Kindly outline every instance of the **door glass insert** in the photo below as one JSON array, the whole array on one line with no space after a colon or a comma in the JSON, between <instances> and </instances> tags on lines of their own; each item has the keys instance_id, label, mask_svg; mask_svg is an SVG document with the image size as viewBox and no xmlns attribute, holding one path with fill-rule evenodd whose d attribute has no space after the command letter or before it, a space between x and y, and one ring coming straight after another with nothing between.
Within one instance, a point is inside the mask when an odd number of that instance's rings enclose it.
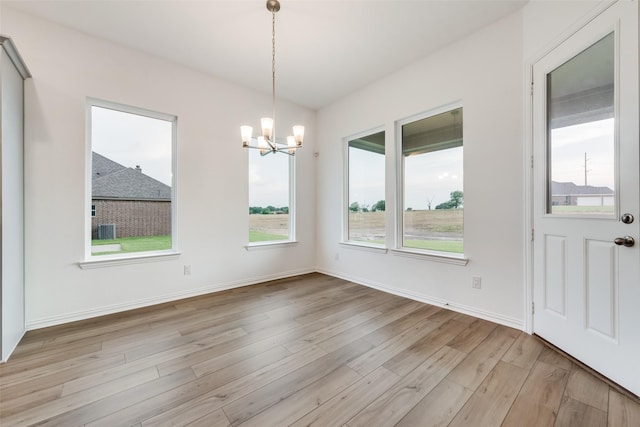
<instances>
[{"instance_id":1,"label":"door glass insert","mask_svg":"<svg viewBox=\"0 0 640 427\"><path fill-rule=\"evenodd\" d=\"M610 33L547 75L547 116L548 154L547 213L565 215L614 216L616 203L615 128L614 87L615 65L614 34Z\"/></svg>"}]
</instances>

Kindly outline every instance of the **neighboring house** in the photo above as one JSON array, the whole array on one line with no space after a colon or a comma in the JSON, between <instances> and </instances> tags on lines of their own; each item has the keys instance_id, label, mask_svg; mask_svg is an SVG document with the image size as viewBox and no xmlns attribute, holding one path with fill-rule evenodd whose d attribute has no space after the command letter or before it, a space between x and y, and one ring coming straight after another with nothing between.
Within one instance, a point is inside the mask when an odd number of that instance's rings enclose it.
<instances>
[{"instance_id":1,"label":"neighboring house","mask_svg":"<svg viewBox=\"0 0 640 427\"><path fill-rule=\"evenodd\" d=\"M135 168L128 168L93 151L92 156L92 204L91 208L92 222L92 239L97 239L105 236L99 236L98 230L100 225L115 225L115 237L129 237L163 235L171 234L171 187L144 174L139 166Z\"/></svg>"},{"instance_id":2,"label":"neighboring house","mask_svg":"<svg viewBox=\"0 0 640 427\"><path fill-rule=\"evenodd\" d=\"M572 182L558 182L552 181L552 205L582 206L612 206L614 203L615 192L611 189L607 187L596 187L587 185L585 186L577 185Z\"/></svg>"}]
</instances>

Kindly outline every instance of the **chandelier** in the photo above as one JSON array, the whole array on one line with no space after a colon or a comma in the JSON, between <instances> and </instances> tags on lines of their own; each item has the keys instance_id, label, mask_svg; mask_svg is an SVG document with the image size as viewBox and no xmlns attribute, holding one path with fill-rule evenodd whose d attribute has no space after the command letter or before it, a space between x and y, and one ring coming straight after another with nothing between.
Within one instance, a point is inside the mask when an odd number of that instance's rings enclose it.
<instances>
[{"instance_id":1,"label":"chandelier","mask_svg":"<svg viewBox=\"0 0 640 427\"><path fill-rule=\"evenodd\" d=\"M267 10L271 12L272 16L272 117L265 117L261 119L262 136L257 137L257 145L252 145L253 141L253 128L250 126L241 126L241 134L243 146L245 148L259 149L262 156L266 155L270 153L285 153L293 156L298 148L301 148L304 135L304 126L293 126L293 135L286 138L286 142L277 141L275 135L275 106L276 102L275 87L275 15L280 9L280 2L277 0L267 0L266 5Z\"/></svg>"}]
</instances>

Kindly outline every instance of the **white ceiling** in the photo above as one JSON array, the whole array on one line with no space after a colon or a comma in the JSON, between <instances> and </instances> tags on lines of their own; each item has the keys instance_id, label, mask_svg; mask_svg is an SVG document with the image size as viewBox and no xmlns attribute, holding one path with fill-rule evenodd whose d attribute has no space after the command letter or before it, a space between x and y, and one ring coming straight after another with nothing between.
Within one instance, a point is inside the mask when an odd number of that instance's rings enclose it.
<instances>
[{"instance_id":1,"label":"white ceiling","mask_svg":"<svg viewBox=\"0 0 640 427\"><path fill-rule=\"evenodd\" d=\"M521 8L528 0L347 0L281 0L282 8L276 15L276 90L278 96L313 109L318 109L423 57ZM271 93L271 16L262 0L50 0L46 1L4 0L3 4L66 26L146 52L266 93Z\"/></svg>"}]
</instances>

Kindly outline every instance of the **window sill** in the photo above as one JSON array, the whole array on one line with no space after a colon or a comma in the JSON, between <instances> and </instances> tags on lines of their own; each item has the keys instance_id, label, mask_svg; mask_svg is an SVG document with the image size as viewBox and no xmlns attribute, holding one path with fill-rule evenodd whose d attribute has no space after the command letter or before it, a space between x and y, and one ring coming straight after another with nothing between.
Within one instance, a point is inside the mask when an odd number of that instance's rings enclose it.
<instances>
[{"instance_id":1,"label":"window sill","mask_svg":"<svg viewBox=\"0 0 640 427\"><path fill-rule=\"evenodd\" d=\"M101 258L95 257L91 259L78 262L79 267L84 270L97 268L144 263L178 259L180 255L180 252L168 251L170 252L158 252L126 256L107 257Z\"/></svg>"},{"instance_id":2,"label":"window sill","mask_svg":"<svg viewBox=\"0 0 640 427\"><path fill-rule=\"evenodd\" d=\"M279 248L286 247L295 246L300 242L296 241L273 241L271 242L260 242L252 243L245 245L245 249L248 251Z\"/></svg>"},{"instance_id":3,"label":"window sill","mask_svg":"<svg viewBox=\"0 0 640 427\"><path fill-rule=\"evenodd\" d=\"M345 242L340 242L340 246L346 248L354 250L360 250L378 253L386 254L388 251L387 247L375 245L369 245L364 243L349 241Z\"/></svg>"},{"instance_id":4,"label":"window sill","mask_svg":"<svg viewBox=\"0 0 640 427\"><path fill-rule=\"evenodd\" d=\"M458 255L441 252L429 251L411 250L404 248L399 249L393 249L391 250L394 255L412 258L429 260L437 262L445 263L464 266L468 263L469 259L464 257L464 255Z\"/></svg>"}]
</instances>

